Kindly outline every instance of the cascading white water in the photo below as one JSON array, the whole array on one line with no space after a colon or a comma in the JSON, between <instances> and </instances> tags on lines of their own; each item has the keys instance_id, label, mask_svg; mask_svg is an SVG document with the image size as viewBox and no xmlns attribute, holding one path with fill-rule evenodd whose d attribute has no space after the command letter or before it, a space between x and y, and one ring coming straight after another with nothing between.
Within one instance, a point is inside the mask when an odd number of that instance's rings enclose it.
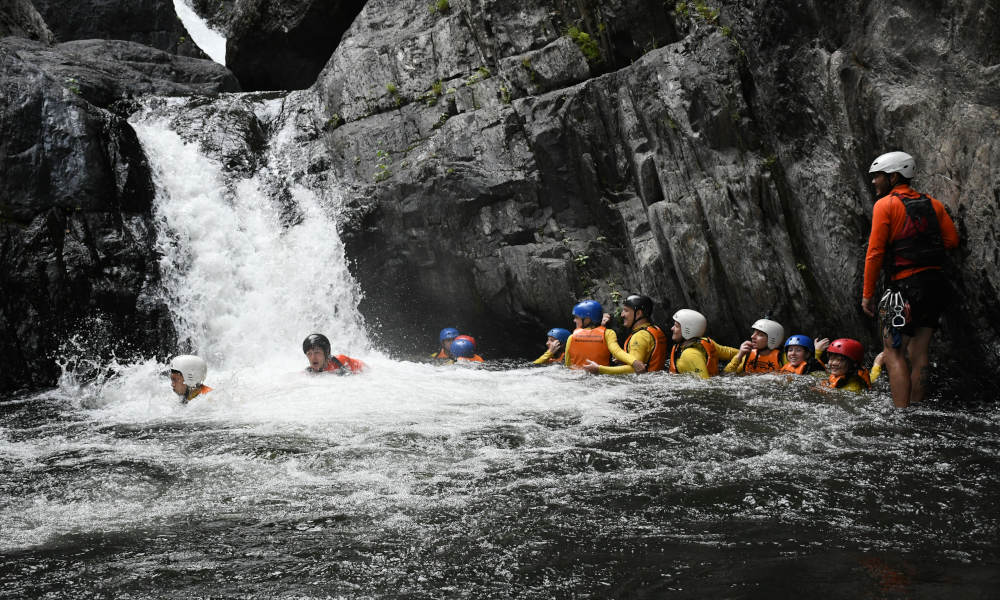
<instances>
[{"instance_id":1,"label":"cascading white water","mask_svg":"<svg viewBox=\"0 0 1000 600\"><path fill-rule=\"evenodd\" d=\"M195 12L186 0L173 0L174 9L177 16L200 49L214 61L222 65L226 65L226 39L223 35L209 27L205 21Z\"/></svg>"},{"instance_id":2,"label":"cascading white water","mask_svg":"<svg viewBox=\"0 0 1000 600\"><path fill-rule=\"evenodd\" d=\"M196 143L188 143L168 127L168 119L154 117L134 124L151 162L157 189L158 249L165 293L182 346L188 346L216 367L231 368L263 363L287 369L303 363L297 352L299 342L311 332L323 332L339 352L351 353L366 350L368 344L356 309L358 296L332 216L337 213L336 197L322 197L296 183L289 186L300 217L290 226L282 222L283 205L266 193L268 186L260 174L231 183L231 193L220 163L202 154Z\"/></svg>"}]
</instances>

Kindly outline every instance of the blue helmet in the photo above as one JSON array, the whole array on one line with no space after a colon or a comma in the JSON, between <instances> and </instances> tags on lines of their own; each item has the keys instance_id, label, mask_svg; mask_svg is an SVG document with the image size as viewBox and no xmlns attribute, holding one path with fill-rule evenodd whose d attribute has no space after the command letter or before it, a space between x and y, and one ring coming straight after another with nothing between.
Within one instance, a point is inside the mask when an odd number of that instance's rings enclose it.
<instances>
[{"instance_id":1,"label":"blue helmet","mask_svg":"<svg viewBox=\"0 0 1000 600\"><path fill-rule=\"evenodd\" d=\"M443 343L444 341L448 340L452 340L456 338L460 333L456 328L448 327L441 330L439 336L439 341Z\"/></svg>"},{"instance_id":2,"label":"blue helmet","mask_svg":"<svg viewBox=\"0 0 1000 600\"><path fill-rule=\"evenodd\" d=\"M807 336L798 334L800 335L794 335L788 338L784 344L786 351L788 347L793 345L802 346L808 350L810 354L815 352L815 348L814 341Z\"/></svg>"},{"instance_id":3,"label":"blue helmet","mask_svg":"<svg viewBox=\"0 0 1000 600\"><path fill-rule=\"evenodd\" d=\"M594 300L584 300L575 305L572 312L573 315L582 319L589 318L593 323L598 324L602 321L603 315L603 309L600 303Z\"/></svg>"},{"instance_id":4,"label":"blue helmet","mask_svg":"<svg viewBox=\"0 0 1000 600\"><path fill-rule=\"evenodd\" d=\"M559 341L562 346L565 346L567 340L572 333L566 329L562 328L552 328L547 332L547 336L555 338Z\"/></svg>"},{"instance_id":5,"label":"blue helmet","mask_svg":"<svg viewBox=\"0 0 1000 600\"><path fill-rule=\"evenodd\" d=\"M475 353L475 348L472 342L467 339L455 339L452 343L450 349L450 353L453 358L467 358L472 357Z\"/></svg>"}]
</instances>

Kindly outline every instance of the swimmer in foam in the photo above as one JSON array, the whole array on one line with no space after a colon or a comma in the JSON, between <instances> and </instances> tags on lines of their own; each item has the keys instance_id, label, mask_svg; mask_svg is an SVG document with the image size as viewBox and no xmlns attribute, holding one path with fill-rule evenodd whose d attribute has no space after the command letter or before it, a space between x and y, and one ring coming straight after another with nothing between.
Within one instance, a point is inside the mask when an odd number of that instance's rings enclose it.
<instances>
[{"instance_id":1,"label":"swimmer in foam","mask_svg":"<svg viewBox=\"0 0 1000 600\"><path fill-rule=\"evenodd\" d=\"M212 388L207 386L203 383L207 375L207 366L204 360L194 355L179 355L170 360L170 380L172 389L178 396L182 404L186 404L196 397L211 392Z\"/></svg>"},{"instance_id":2,"label":"swimmer in foam","mask_svg":"<svg viewBox=\"0 0 1000 600\"><path fill-rule=\"evenodd\" d=\"M360 360L344 355L332 355L330 342L326 336L317 332L306 337L302 344L302 349L309 363L305 371L312 374L331 373L339 375L361 373L367 366Z\"/></svg>"}]
</instances>

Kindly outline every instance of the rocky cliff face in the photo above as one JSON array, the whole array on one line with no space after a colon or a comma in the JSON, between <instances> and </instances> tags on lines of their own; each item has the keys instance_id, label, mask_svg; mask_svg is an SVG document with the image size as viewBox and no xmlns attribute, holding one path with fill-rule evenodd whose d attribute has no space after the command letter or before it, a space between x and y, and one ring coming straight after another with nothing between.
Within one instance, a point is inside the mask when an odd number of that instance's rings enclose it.
<instances>
[{"instance_id":1,"label":"rocky cliff face","mask_svg":"<svg viewBox=\"0 0 1000 600\"><path fill-rule=\"evenodd\" d=\"M960 294L939 338L939 355L1000 357L1000 281L995 221L1000 197L997 131L1000 126L1000 45L991 37L1000 15L972 0L959 0L944 7L924 2L773 3L756 0L671 4L640 0L580 2L370 0L355 19L309 93L293 95L303 151L302 177L346 188L351 199L342 231L365 297L362 310L382 344L401 353L427 349L439 328L452 324L477 335L487 355L524 355L538 349L545 329L566 324L574 301L592 296L610 308L628 291L641 291L655 298L661 323L678 307L695 307L709 316L711 336L733 345L746 338L750 322L767 312L793 332L861 338L874 350L874 325L859 312L862 267L873 197L865 170L875 155L901 148L919 157L916 187L941 199L950 209L963 235L952 280ZM260 15L294 14L303 3L271 1ZM284 21L266 17L249 24L246 40ZM121 315L139 315L140 293L114 305ZM11 338L23 345L30 335L7 316ZM41 161L20 177L59 170ZM146 191L127 192L141 212ZM19 263L3 273L41 272ZM26 299L31 283L4 298ZM17 231L35 231L25 215ZM45 230L66 232L61 221Z\"/></svg>"},{"instance_id":2,"label":"rocky cliff face","mask_svg":"<svg viewBox=\"0 0 1000 600\"><path fill-rule=\"evenodd\" d=\"M175 13L173 0L33 0L34 5L59 42L99 39L130 41L174 54L203 59L208 58L192 41L188 32Z\"/></svg>"},{"instance_id":3,"label":"rocky cliff face","mask_svg":"<svg viewBox=\"0 0 1000 600\"><path fill-rule=\"evenodd\" d=\"M997 44L986 33L997 16L973 2L957 2L944 9L923 3L804 3L782 8L766 2L676 3L623 1L606 3L453 2L438 12L419 2L367 3L317 83L332 170L355 189L360 218L347 227L349 254L355 258L369 322L381 323L386 340L433 340L433 329L456 323L502 350L536 344L547 327L565 324L574 299L596 297L610 307L624 290L640 290L655 297L662 322L679 306L696 307L710 317L710 334L733 345L746 338L752 321L766 312L795 330L823 336L856 335L875 348L874 329L858 308L872 199L866 167L879 152L903 148L920 158L917 186L943 200L960 223L962 237L954 283L962 293L943 333L944 348L970 347L996 357L998 334L995 216L998 200Z\"/></svg>"},{"instance_id":4,"label":"rocky cliff face","mask_svg":"<svg viewBox=\"0 0 1000 600\"><path fill-rule=\"evenodd\" d=\"M130 98L143 94L203 94L239 89L235 79L226 69L209 61L181 57L135 43L113 40L87 40L51 46L15 36L0 39L0 308L0 353L4 367L0 372L0 391L53 384L60 371L57 362L67 360L62 350L73 337L90 355L107 357L113 353L125 359L133 350L145 353L172 346L172 328L163 306L156 300L158 277L150 212L153 189L142 149L124 117L131 109Z\"/></svg>"}]
</instances>

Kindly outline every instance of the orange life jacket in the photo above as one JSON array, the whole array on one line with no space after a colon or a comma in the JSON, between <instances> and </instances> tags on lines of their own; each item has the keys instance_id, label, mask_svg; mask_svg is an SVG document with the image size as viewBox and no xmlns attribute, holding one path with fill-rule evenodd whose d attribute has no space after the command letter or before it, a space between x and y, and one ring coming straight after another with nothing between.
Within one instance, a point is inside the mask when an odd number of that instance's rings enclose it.
<instances>
[{"instance_id":1,"label":"orange life jacket","mask_svg":"<svg viewBox=\"0 0 1000 600\"><path fill-rule=\"evenodd\" d=\"M212 391L214 388L201 384L197 390L189 397L185 396L181 402L185 404L197 397Z\"/></svg>"},{"instance_id":2,"label":"orange life jacket","mask_svg":"<svg viewBox=\"0 0 1000 600\"><path fill-rule=\"evenodd\" d=\"M339 374L352 373L352 374L361 372L366 366L361 360L352 358L345 355L336 355L329 358L326 367L320 372L335 372ZM307 371L312 371L307 366Z\"/></svg>"},{"instance_id":3,"label":"orange life jacket","mask_svg":"<svg viewBox=\"0 0 1000 600\"><path fill-rule=\"evenodd\" d=\"M475 362L480 363L485 362L483 358L477 354L470 357L458 357L455 362Z\"/></svg>"},{"instance_id":4,"label":"orange life jacket","mask_svg":"<svg viewBox=\"0 0 1000 600\"><path fill-rule=\"evenodd\" d=\"M787 373L803 375L824 369L823 365L813 358L802 361L798 366L794 366L790 363L785 364L780 370L781 373Z\"/></svg>"},{"instance_id":5,"label":"orange life jacket","mask_svg":"<svg viewBox=\"0 0 1000 600\"><path fill-rule=\"evenodd\" d=\"M708 373L710 377L718 374L718 357L716 353L714 342L710 338L704 337L695 339L687 340L679 344L675 344L671 351L670 372L677 373L676 361L678 356L678 347L682 353L686 349L693 347L698 348L700 344L700 350L705 353Z\"/></svg>"},{"instance_id":6,"label":"orange life jacket","mask_svg":"<svg viewBox=\"0 0 1000 600\"><path fill-rule=\"evenodd\" d=\"M865 369L860 369L856 372L847 374L842 376L829 375L828 379L822 382L823 386L837 389L845 387L851 380L856 379L860 380L866 389L871 389L871 382L869 372Z\"/></svg>"},{"instance_id":7,"label":"orange life jacket","mask_svg":"<svg viewBox=\"0 0 1000 600\"><path fill-rule=\"evenodd\" d=\"M452 359L448 353L444 348L440 348L439 350L434 353L432 353L431 358L434 359L447 360Z\"/></svg>"},{"instance_id":8,"label":"orange life jacket","mask_svg":"<svg viewBox=\"0 0 1000 600\"><path fill-rule=\"evenodd\" d=\"M775 349L770 351L768 355L762 356L759 350L753 348L747 356L741 368L744 373L770 373L780 371L783 367L780 350Z\"/></svg>"},{"instance_id":9,"label":"orange life jacket","mask_svg":"<svg viewBox=\"0 0 1000 600\"><path fill-rule=\"evenodd\" d=\"M570 344L570 367L581 367L589 359L602 366L610 366L611 354L606 345L604 336L606 329L603 325L592 328L584 328L576 329L571 336L572 344Z\"/></svg>"},{"instance_id":10,"label":"orange life jacket","mask_svg":"<svg viewBox=\"0 0 1000 600\"><path fill-rule=\"evenodd\" d=\"M651 324L632 332L626 339L624 345L625 352L629 352L629 343L633 336L639 331L645 330L653 337L654 343L653 347L647 362L647 372L658 371L665 369L668 343L668 338L661 328Z\"/></svg>"}]
</instances>

